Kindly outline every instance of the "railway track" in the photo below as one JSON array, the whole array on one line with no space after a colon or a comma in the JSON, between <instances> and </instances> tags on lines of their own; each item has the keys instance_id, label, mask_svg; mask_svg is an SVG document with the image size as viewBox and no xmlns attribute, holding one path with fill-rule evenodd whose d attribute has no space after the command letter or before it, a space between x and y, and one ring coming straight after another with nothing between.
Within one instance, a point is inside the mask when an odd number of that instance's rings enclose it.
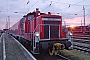
<instances>
[{"instance_id":1,"label":"railway track","mask_svg":"<svg viewBox=\"0 0 90 60\"><path fill-rule=\"evenodd\" d=\"M73 35L73 39L74 49L76 49L82 51L83 51L90 54L90 35L86 34L75 34Z\"/></svg>"},{"instance_id":2,"label":"railway track","mask_svg":"<svg viewBox=\"0 0 90 60\"><path fill-rule=\"evenodd\" d=\"M51 56L50 55L47 51L45 51L41 54L36 55L34 54L32 55L38 60L75 60L75 57L69 56L65 56L62 54L55 55ZM22 44L23 45L24 45L26 49L30 52L30 46L29 46ZM18 41L19 41L19 40L18 39ZM74 44L74 46L75 46L75 45ZM77 60L77 59L76 58L76 60Z\"/></svg>"},{"instance_id":3,"label":"railway track","mask_svg":"<svg viewBox=\"0 0 90 60\"><path fill-rule=\"evenodd\" d=\"M44 51L40 54L32 54L37 60L72 60L67 57L61 54L51 56L48 51ZM29 51L31 54L32 53L32 51L31 53L29 48L30 47L25 46Z\"/></svg>"},{"instance_id":4,"label":"railway track","mask_svg":"<svg viewBox=\"0 0 90 60\"><path fill-rule=\"evenodd\" d=\"M48 53L43 53L45 54L33 55L35 56L37 60L71 60L69 59L68 58L64 56L59 54L57 55L50 56Z\"/></svg>"},{"instance_id":5,"label":"railway track","mask_svg":"<svg viewBox=\"0 0 90 60\"><path fill-rule=\"evenodd\" d=\"M88 52L90 55L90 40L80 39L75 39L73 43L74 45L74 49L80 50L81 51Z\"/></svg>"},{"instance_id":6,"label":"railway track","mask_svg":"<svg viewBox=\"0 0 90 60\"><path fill-rule=\"evenodd\" d=\"M73 41L76 42L88 44L90 44L90 35L89 34L85 34L81 33L83 34L73 34Z\"/></svg>"},{"instance_id":7,"label":"railway track","mask_svg":"<svg viewBox=\"0 0 90 60\"><path fill-rule=\"evenodd\" d=\"M38 60L72 60L74 58L70 58L70 55L69 58L66 56L65 56L62 54L55 55L51 56L48 51L43 51L43 53L39 54L32 54L32 52L30 52L30 47L28 47L28 46L21 43L23 45L24 45L25 48Z\"/></svg>"},{"instance_id":8,"label":"railway track","mask_svg":"<svg viewBox=\"0 0 90 60\"><path fill-rule=\"evenodd\" d=\"M72 58L71 56L66 56L61 53L56 55L50 56L49 53L42 53L44 54L34 55L37 59L38 60L74 60L76 58Z\"/></svg>"},{"instance_id":9,"label":"railway track","mask_svg":"<svg viewBox=\"0 0 90 60\"><path fill-rule=\"evenodd\" d=\"M73 39L74 42L85 43L86 44L90 44L90 40L82 39Z\"/></svg>"},{"instance_id":10,"label":"railway track","mask_svg":"<svg viewBox=\"0 0 90 60\"><path fill-rule=\"evenodd\" d=\"M72 60L62 55L58 54L58 56L59 56L66 60Z\"/></svg>"},{"instance_id":11,"label":"railway track","mask_svg":"<svg viewBox=\"0 0 90 60\"><path fill-rule=\"evenodd\" d=\"M90 54L90 45L88 44L86 44L74 42L74 49L78 49L77 50L83 51Z\"/></svg>"},{"instance_id":12,"label":"railway track","mask_svg":"<svg viewBox=\"0 0 90 60\"><path fill-rule=\"evenodd\" d=\"M81 34L83 35L75 34L73 36L74 39L84 39L89 40L90 39L90 35L85 35Z\"/></svg>"}]
</instances>

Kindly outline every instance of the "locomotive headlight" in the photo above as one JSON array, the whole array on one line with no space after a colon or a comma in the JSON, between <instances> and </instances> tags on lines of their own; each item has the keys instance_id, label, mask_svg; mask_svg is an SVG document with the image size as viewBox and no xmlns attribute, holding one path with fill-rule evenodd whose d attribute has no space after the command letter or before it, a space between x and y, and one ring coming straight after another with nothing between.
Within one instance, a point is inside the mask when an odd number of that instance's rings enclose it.
<instances>
[{"instance_id":1,"label":"locomotive headlight","mask_svg":"<svg viewBox=\"0 0 90 60\"><path fill-rule=\"evenodd\" d=\"M72 32L69 31L68 34L70 36L74 35L72 33Z\"/></svg>"},{"instance_id":2,"label":"locomotive headlight","mask_svg":"<svg viewBox=\"0 0 90 60\"><path fill-rule=\"evenodd\" d=\"M71 31L69 35L72 36L72 35Z\"/></svg>"},{"instance_id":3,"label":"locomotive headlight","mask_svg":"<svg viewBox=\"0 0 90 60\"><path fill-rule=\"evenodd\" d=\"M39 32L37 32L36 31L35 36L39 37L37 36L40 36Z\"/></svg>"},{"instance_id":4,"label":"locomotive headlight","mask_svg":"<svg viewBox=\"0 0 90 60\"><path fill-rule=\"evenodd\" d=\"M37 14L40 15L40 13Z\"/></svg>"}]
</instances>

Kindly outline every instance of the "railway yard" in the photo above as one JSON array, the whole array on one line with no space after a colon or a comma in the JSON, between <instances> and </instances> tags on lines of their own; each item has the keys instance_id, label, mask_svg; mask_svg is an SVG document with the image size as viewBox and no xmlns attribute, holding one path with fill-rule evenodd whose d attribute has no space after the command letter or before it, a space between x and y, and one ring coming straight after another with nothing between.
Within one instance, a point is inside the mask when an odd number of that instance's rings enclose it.
<instances>
[{"instance_id":1,"label":"railway yard","mask_svg":"<svg viewBox=\"0 0 90 60\"><path fill-rule=\"evenodd\" d=\"M0 10L0 60L90 60L90 12L89 14L90 8L90 0L77 0L73 1L61 0L40 0L20 0L9 0L5 1L3 0L1 1Z\"/></svg>"},{"instance_id":2,"label":"railway yard","mask_svg":"<svg viewBox=\"0 0 90 60\"><path fill-rule=\"evenodd\" d=\"M84 34L76 34L73 36L73 40L74 48L75 49L85 52L90 54L90 35L88 34L82 33Z\"/></svg>"},{"instance_id":3,"label":"railway yard","mask_svg":"<svg viewBox=\"0 0 90 60\"><path fill-rule=\"evenodd\" d=\"M31 52L30 51L30 50L29 46L24 45L23 43L22 46L23 44L26 49L26 50L25 50L21 47L20 46L16 41L19 41L17 40L10 35L5 33L3 33L0 38L0 50L1 48L0 53L0 60L5 60L3 59L7 60L35 60L35 59L38 60L90 60L90 36L87 34L73 34L72 39L73 37L73 49L72 50L68 50L64 49L65 50L60 50L60 53L57 55L52 55L52 56L47 52L49 51L43 51L43 53L39 54L33 54ZM4 38L5 48L5 49L3 49L3 46L2 48L3 44L2 42L3 40ZM32 56L31 57L27 52L25 52L27 49L32 55ZM33 56L34 58L32 59L32 57ZM5 50L4 54L3 52Z\"/></svg>"}]
</instances>

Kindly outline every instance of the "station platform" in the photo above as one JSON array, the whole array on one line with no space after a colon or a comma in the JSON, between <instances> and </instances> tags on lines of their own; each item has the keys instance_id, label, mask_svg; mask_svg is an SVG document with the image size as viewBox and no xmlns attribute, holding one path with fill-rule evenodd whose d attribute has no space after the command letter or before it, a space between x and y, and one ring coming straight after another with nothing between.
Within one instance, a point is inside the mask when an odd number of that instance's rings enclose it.
<instances>
[{"instance_id":1,"label":"station platform","mask_svg":"<svg viewBox=\"0 0 90 60\"><path fill-rule=\"evenodd\" d=\"M0 32L0 60L2 60L2 42L1 39L2 41L1 34Z\"/></svg>"},{"instance_id":2,"label":"station platform","mask_svg":"<svg viewBox=\"0 0 90 60\"><path fill-rule=\"evenodd\" d=\"M5 33L4 32L0 38L0 60L37 60L25 47L14 38L8 34Z\"/></svg>"}]
</instances>

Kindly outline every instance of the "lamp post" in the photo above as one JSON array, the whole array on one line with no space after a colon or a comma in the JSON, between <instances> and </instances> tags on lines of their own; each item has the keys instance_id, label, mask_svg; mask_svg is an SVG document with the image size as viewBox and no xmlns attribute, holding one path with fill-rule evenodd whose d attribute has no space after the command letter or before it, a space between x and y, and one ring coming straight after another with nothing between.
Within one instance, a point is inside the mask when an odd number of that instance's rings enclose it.
<instances>
[{"instance_id":1,"label":"lamp post","mask_svg":"<svg viewBox=\"0 0 90 60\"><path fill-rule=\"evenodd\" d=\"M10 27L10 16L8 16L8 30Z\"/></svg>"},{"instance_id":2,"label":"lamp post","mask_svg":"<svg viewBox=\"0 0 90 60\"><path fill-rule=\"evenodd\" d=\"M89 25L89 40L90 38L90 23Z\"/></svg>"},{"instance_id":3,"label":"lamp post","mask_svg":"<svg viewBox=\"0 0 90 60\"><path fill-rule=\"evenodd\" d=\"M8 22L6 18L6 29L8 29Z\"/></svg>"},{"instance_id":4,"label":"lamp post","mask_svg":"<svg viewBox=\"0 0 90 60\"><path fill-rule=\"evenodd\" d=\"M82 31L82 19L81 21L81 33Z\"/></svg>"},{"instance_id":5,"label":"lamp post","mask_svg":"<svg viewBox=\"0 0 90 60\"><path fill-rule=\"evenodd\" d=\"M85 7L83 5L83 9L84 15L83 14L84 20L84 31L86 31L85 22Z\"/></svg>"}]
</instances>

